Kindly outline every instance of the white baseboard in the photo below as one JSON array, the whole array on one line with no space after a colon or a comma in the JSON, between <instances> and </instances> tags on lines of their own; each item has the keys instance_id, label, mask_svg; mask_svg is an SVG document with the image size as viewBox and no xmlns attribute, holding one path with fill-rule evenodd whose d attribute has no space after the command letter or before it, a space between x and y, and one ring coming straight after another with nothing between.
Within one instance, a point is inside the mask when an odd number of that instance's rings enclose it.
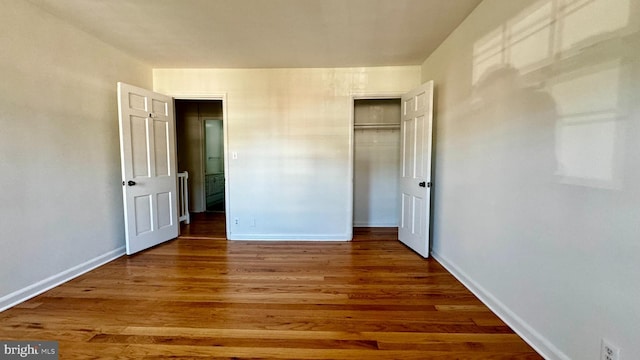
<instances>
[{"instance_id":1,"label":"white baseboard","mask_svg":"<svg viewBox=\"0 0 640 360\"><path fill-rule=\"evenodd\" d=\"M469 290L477 297L504 322L508 325L526 342L547 360L572 360L568 356L561 351L550 341L534 329L493 295L479 284L453 263L441 255L434 251L430 253L437 261Z\"/></svg>"},{"instance_id":2,"label":"white baseboard","mask_svg":"<svg viewBox=\"0 0 640 360\"><path fill-rule=\"evenodd\" d=\"M125 254L125 247L123 246L102 255L96 257L78 265L30 285L22 289L13 292L0 298L0 312L1 312L40 294L70 280L92 270L113 260Z\"/></svg>"},{"instance_id":3,"label":"white baseboard","mask_svg":"<svg viewBox=\"0 0 640 360\"><path fill-rule=\"evenodd\" d=\"M242 240L255 241L352 241L352 234L319 235L301 234L235 234L231 233L227 235L228 240Z\"/></svg>"}]
</instances>

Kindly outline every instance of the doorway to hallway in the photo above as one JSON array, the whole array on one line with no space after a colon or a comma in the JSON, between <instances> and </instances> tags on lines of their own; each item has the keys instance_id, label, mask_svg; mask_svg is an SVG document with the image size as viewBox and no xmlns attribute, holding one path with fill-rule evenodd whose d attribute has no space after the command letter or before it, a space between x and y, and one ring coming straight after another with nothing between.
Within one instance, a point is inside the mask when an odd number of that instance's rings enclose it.
<instances>
[{"instance_id":1,"label":"doorway to hallway","mask_svg":"<svg viewBox=\"0 0 640 360\"><path fill-rule=\"evenodd\" d=\"M223 100L191 100L175 99L176 114L177 164L179 172L187 171L189 175L189 213L198 213L208 211L225 212L225 167L224 134L225 126L223 116Z\"/></svg>"},{"instance_id":2,"label":"doorway to hallway","mask_svg":"<svg viewBox=\"0 0 640 360\"><path fill-rule=\"evenodd\" d=\"M223 105L223 100L175 99L177 151L177 166L179 172L189 172L189 199L190 225L181 224L181 236L192 236L218 238L226 238L226 220L225 213L228 200L226 194L225 123Z\"/></svg>"}]
</instances>

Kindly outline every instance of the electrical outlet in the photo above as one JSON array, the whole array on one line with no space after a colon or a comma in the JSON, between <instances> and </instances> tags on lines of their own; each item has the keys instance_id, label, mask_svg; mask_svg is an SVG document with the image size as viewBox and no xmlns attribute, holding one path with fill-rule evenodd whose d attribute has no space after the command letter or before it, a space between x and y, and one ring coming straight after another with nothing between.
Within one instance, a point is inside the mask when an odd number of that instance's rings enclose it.
<instances>
[{"instance_id":1,"label":"electrical outlet","mask_svg":"<svg viewBox=\"0 0 640 360\"><path fill-rule=\"evenodd\" d=\"M620 360L620 355L619 357L620 350L619 348L611 344L608 340L604 339L602 339L601 348L601 355L600 359L603 360Z\"/></svg>"},{"instance_id":2,"label":"electrical outlet","mask_svg":"<svg viewBox=\"0 0 640 360\"><path fill-rule=\"evenodd\" d=\"M239 218L235 218L234 220L234 224L237 225L239 224Z\"/></svg>"}]
</instances>

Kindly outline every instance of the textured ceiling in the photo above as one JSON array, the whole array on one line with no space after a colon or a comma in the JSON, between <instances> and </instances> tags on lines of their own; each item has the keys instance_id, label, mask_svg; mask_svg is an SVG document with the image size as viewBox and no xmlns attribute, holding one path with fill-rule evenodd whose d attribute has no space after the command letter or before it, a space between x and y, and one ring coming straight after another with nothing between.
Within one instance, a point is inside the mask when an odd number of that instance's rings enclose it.
<instances>
[{"instance_id":1,"label":"textured ceiling","mask_svg":"<svg viewBox=\"0 0 640 360\"><path fill-rule=\"evenodd\" d=\"M157 68L254 68L331 67L410 65L420 64L450 34L481 0L28 0L34 4Z\"/></svg>"}]
</instances>

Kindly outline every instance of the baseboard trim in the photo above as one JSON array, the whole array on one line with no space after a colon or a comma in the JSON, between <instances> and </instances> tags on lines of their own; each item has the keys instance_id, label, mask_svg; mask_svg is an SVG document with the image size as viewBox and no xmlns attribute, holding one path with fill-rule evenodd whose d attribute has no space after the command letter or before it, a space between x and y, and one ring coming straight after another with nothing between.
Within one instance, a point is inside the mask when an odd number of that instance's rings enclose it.
<instances>
[{"instance_id":1,"label":"baseboard trim","mask_svg":"<svg viewBox=\"0 0 640 360\"><path fill-rule=\"evenodd\" d=\"M437 261L469 290L477 297L504 322L508 325L526 342L543 357L548 360L572 360L568 356L561 351L550 341L535 330L521 318L500 301L492 294L475 281L451 261L434 251L430 253Z\"/></svg>"},{"instance_id":2,"label":"baseboard trim","mask_svg":"<svg viewBox=\"0 0 640 360\"><path fill-rule=\"evenodd\" d=\"M351 241L353 237L346 234L324 235L296 234L236 234L230 233L228 236L228 240L238 240L243 241L247 240L252 241Z\"/></svg>"},{"instance_id":3,"label":"baseboard trim","mask_svg":"<svg viewBox=\"0 0 640 360\"><path fill-rule=\"evenodd\" d=\"M68 281L120 257L125 255L125 246L121 247L99 256L52 276L9 294L0 298L0 312L8 309Z\"/></svg>"}]
</instances>

